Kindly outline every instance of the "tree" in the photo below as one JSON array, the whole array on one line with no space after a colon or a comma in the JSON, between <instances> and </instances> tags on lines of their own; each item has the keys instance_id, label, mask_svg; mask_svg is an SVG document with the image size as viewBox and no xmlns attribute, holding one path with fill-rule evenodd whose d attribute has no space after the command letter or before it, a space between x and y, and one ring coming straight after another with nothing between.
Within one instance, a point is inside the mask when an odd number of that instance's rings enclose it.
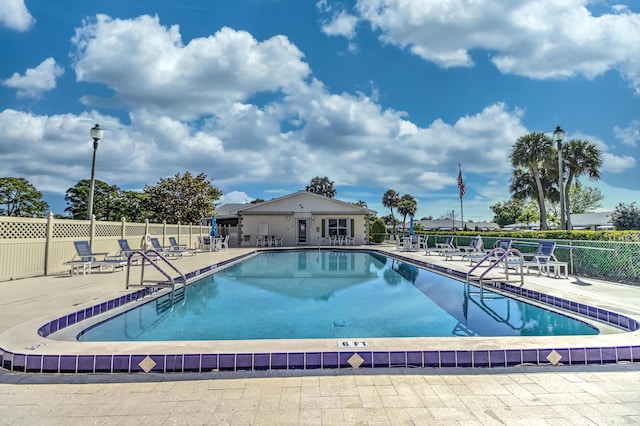
<instances>
[{"instance_id":1,"label":"tree","mask_svg":"<svg viewBox=\"0 0 640 426\"><path fill-rule=\"evenodd\" d=\"M358 201L351 204L353 204L360 207L365 208L367 208L368 207L366 202L362 200L360 200Z\"/></svg>"},{"instance_id":2,"label":"tree","mask_svg":"<svg viewBox=\"0 0 640 426\"><path fill-rule=\"evenodd\" d=\"M382 203L384 207L390 208L390 214L392 222L393 235L395 236L396 232L396 227L395 218L393 214L393 208L397 206L400 199L398 192L389 188L383 195L382 199Z\"/></svg>"},{"instance_id":3,"label":"tree","mask_svg":"<svg viewBox=\"0 0 640 426\"><path fill-rule=\"evenodd\" d=\"M164 220L170 223L199 223L201 218L212 215L214 208L214 201L219 199L222 195L222 191L214 187L211 181L207 179L206 174L202 173L194 177L188 171L183 175L177 174L172 177L160 179L156 186L145 185L144 191L148 196L146 203L146 209L151 213L151 219L160 222Z\"/></svg>"},{"instance_id":4,"label":"tree","mask_svg":"<svg viewBox=\"0 0 640 426\"><path fill-rule=\"evenodd\" d=\"M494 213L493 221L501 227L512 224L517 223L519 218L524 212L524 204L522 200L516 199L512 199L504 202L499 202L489 207Z\"/></svg>"},{"instance_id":5,"label":"tree","mask_svg":"<svg viewBox=\"0 0 640 426\"><path fill-rule=\"evenodd\" d=\"M119 212L116 205L120 196L120 189L116 186L111 186L104 182L96 179L94 183L93 213L97 220L116 221L120 220ZM74 187L67 189L65 199L68 205L65 210L72 219L86 219L88 210L88 197L90 185L90 180L84 179L78 182Z\"/></svg>"},{"instance_id":6,"label":"tree","mask_svg":"<svg viewBox=\"0 0 640 426\"><path fill-rule=\"evenodd\" d=\"M576 214L593 212L598 208L602 207L601 201L605 198L600 189L581 185L575 184L570 187L569 195L571 210L567 210L572 214Z\"/></svg>"},{"instance_id":7,"label":"tree","mask_svg":"<svg viewBox=\"0 0 640 426\"><path fill-rule=\"evenodd\" d=\"M382 243L386 236L386 226L384 221L380 217L372 223L370 230L372 241L378 243Z\"/></svg>"},{"instance_id":8,"label":"tree","mask_svg":"<svg viewBox=\"0 0 640 426\"><path fill-rule=\"evenodd\" d=\"M572 139L565 144L562 148L563 168L567 173L567 180L564 190L565 192L564 197L566 205L567 219L567 229L572 229L569 211L572 213L570 192L572 186L573 180L578 178L579 176L587 174L590 180L598 180L600 177L600 168L603 163L602 152L597 148L595 144L586 140Z\"/></svg>"},{"instance_id":9,"label":"tree","mask_svg":"<svg viewBox=\"0 0 640 426\"><path fill-rule=\"evenodd\" d=\"M406 219L407 215L414 216L417 210L417 202L413 196L409 194L406 194L401 197L397 205L399 215L400 213L403 217L403 232L405 228Z\"/></svg>"},{"instance_id":10,"label":"tree","mask_svg":"<svg viewBox=\"0 0 640 426\"><path fill-rule=\"evenodd\" d=\"M613 224L617 230L640 230L640 209L636 205L634 201L630 204L619 203L615 209L611 216Z\"/></svg>"},{"instance_id":11,"label":"tree","mask_svg":"<svg viewBox=\"0 0 640 426\"><path fill-rule=\"evenodd\" d=\"M148 195L144 193L133 191L119 191L119 196L114 202L110 213L114 219L112 220L119 220L122 218L129 222L142 222L151 216L146 210Z\"/></svg>"},{"instance_id":12,"label":"tree","mask_svg":"<svg viewBox=\"0 0 640 426\"><path fill-rule=\"evenodd\" d=\"M331 198L335 197L336 193L334 186L334 182L327 177L315 177L311 180L309 185L305 187L306 191L322 195L326 197Z\"/></svg>"},{"instance_id":13,"label":"tree","mask_svg":"<svg viewBox=\"0 0 640 426\"><path fill-rule=\"evenodd\" d=\"M24 178L8 177L4 177L0 179L0 215L19 217L41 217L45 215L49 207L47 203L42 200L42 193L36 189L33 185Z\"/></svg>"},{"instance_id":14,"label":"tree","mask_svg":"<svg viewBox=\"0 0 640 426\"><path fill-rule=\"evenodd\" d=\"M516 169L523 168L531 173L536 189L536 198L540 213L540 227L543 231L548 229L545 204L545 194L550 190L544 188L541 175L541 169L546 168L551 162L553 154L553 142L546 134L539 132L532 132L519 138L514 145L511 152L511 163Z\"/></svg>"}]
</instances>

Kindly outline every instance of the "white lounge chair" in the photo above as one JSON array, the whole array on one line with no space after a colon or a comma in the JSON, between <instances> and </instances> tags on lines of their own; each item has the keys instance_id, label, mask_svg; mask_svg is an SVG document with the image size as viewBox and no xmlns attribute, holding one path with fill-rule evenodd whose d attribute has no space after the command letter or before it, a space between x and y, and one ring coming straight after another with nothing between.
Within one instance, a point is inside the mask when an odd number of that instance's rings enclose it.
<instances>
[{"instance_id":1,"label":"white lounge chair","mask_svg":"<svg viewBox=\"0 0 640 426\"><path fill-rule=\"evenodd\" d=\"M479 254L483 253L483 241L481 236L472 237L468 246L460 246L456 248L458 249L445 251L443 254L447 260L453 260L454 256L458 256L463 259L468 256L474 254Z\"/></svg>"},{"instance_id":2,"label":"white lounge chair","mask_svg":"<svg viewBox=\"0 0 640 426\"><path fill-rule=\"evenodd\" d=\"M70 274L79 273L81 270L83 274L90 273L92 268L99 268L100 271L111 269L111 271L116 271L117 267L123 270L127 263L126 259L120 256L109 256L107 252L101 253L96 253L92 252L89 241L75 241L74 246L76 250L76 254L72 260L65 263L71 266Z\"/></svg>"}]
</instances>

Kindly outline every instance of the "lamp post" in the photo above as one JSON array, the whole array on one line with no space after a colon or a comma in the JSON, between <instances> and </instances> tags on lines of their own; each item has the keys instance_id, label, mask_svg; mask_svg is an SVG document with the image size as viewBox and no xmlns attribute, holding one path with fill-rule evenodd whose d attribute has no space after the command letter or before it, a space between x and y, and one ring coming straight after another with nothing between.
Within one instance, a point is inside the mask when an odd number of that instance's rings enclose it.
<instances>
[{"instance_id":1,"label":"lamp post","mask_svg":"<svg viewBox=\"0 0 640 426\"><path fill-rule=\"evenodd\" d=\"M451 211L452 223L452 230L455 231L455 211L453 210Z\"/></svg>"},{"instance_id":2,"label":"lamp post","mask_svg":"<svg viewBox=\"0 0 640 426\"><path fill-rule=\"evenodd\" d=\"M91 174L90 186L88 202L88 207L87 220L92 220L93 212L93 200L94 196L95 176L96 150L97 151L99 141L103 135L103 131L98 124L94 124L96 125L90 130L90 134L93 139L93 156Z\"/></svg>"},{"instance_id":3,"label":"lamp post","mask_svg":"<svg viewBox=\"0 0 640 426\"><path fill-rule=\"evenodd\" d=\"M565 205L563 183L563 170L562 147L562 142L565 137L565 132L558 125L553 134L553 139L557 142L558 154L558 170L559 174L558 181L558 185L560 196L560 230L566 230L565 211Z\"/></svg>"}]
</instances>

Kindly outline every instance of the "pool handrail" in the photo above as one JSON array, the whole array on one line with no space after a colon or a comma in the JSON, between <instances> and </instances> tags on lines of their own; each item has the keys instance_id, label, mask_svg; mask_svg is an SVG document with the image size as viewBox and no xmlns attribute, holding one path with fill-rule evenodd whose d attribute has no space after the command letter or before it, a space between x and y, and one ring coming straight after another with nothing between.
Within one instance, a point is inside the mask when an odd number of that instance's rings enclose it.
<instances>
[{"instance_id":1,"label":"pool handrail","mask_svg":"<svg viewBox=\"0 0 640 426\"><path fill-rule=\"evenodd\" d=\"M166 286L171 286L171 304L173 305L174 294L176 289L176 283L174 278L162 268L160 267L159 262L161 260L174 271L179 274L184 287L186 286L187 280L185 275L163 255L154 249L149 249L144 251L140 250L133 250L127 257L126 289L133 285L138 286L145 286L144 282L153 282L153 286L161 287ZM142 257L140 284L130 284L130 269L133 256L140 256ZM144 280L144 272L147 261L168 280L164 283L154 280ZM151 254L156 261L154 262L149 254Z\"/></svg>"},{"instance_id":2,"label":"pool handrail","mask_svg":"<svg viewBox=\"0 0 640 426\"><path fill-rule=\"evenodd\" d=\"M489 272L508 258L509 256L514 255L518 257L520 264L520 286L524 286L524 275L522 266L523 260L522 254L519 250L511 248L508 250L504 250L501 246L493 249L489 252L472 267L467 273L467 283L470 283L471 274L486 260L496 258L490 264L488 268L480 274L480 275L477 279L481 290L483 289L484 279L488 272ZM508 267L505 267L506 280L509 280Z\"/></svg>"}]
</instances>

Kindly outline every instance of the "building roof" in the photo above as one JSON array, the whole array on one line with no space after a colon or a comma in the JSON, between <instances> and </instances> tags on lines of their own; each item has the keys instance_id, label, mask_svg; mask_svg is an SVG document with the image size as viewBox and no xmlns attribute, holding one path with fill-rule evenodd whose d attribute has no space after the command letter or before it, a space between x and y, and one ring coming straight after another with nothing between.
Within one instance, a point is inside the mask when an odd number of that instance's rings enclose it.
<instances>
[{"instance_id":1,"label":"building roof","mask_svg":"<svg viewBox=\"0 0 640 426\"><path fill-rule=\"evenodd\" d=\"M360 207L354 204L327 197L303 190L294 193L259 203L243 204L227 204L217 207L216 212L216 217L220 218L225 217L237 217L240 213L251 214L265 214L303 212L328 214L333 213L337 214L346 213L366 215L366 214L375 215L376 211L366 208Z\"/></svg>"}]
</instances>

